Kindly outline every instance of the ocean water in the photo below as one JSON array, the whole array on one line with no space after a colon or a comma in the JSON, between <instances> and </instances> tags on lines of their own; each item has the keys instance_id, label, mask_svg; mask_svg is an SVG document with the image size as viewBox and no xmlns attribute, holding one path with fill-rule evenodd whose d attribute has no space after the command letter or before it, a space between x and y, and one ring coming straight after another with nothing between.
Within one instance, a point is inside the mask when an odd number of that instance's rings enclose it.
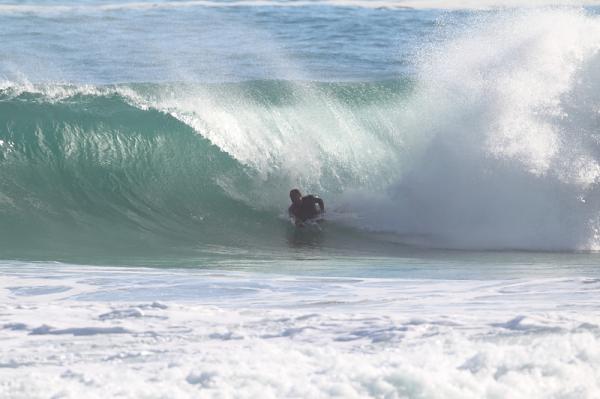
<instances>
[{"instance_id":1,"label":"ocean water","mask_svg":"<svg viewBox=\"0 0 600 399\"><path fill-rule=\"evenodd\" d=\"M596 398L600 396L600 135L600 4L594 1L418 0L63 1L0 2L0 398L374 397L379 398ZM320 229L298 230L287 221L288 191L293 187L322 196L327 206L326 220Z\"/></svg>"}]
</instances>

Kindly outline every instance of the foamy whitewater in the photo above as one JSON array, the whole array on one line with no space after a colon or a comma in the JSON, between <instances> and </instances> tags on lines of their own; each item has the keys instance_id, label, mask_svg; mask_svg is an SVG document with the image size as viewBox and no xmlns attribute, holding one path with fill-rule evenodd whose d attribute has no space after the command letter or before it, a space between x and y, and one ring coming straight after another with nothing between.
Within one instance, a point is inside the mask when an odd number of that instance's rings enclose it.
<instances>
[{"instance_id":1,"label":"foamy whitewater","mask_svg":"<svg viewBox=\"0 0 600 399\"><path fill-rule=\"evenodd\" d=\"M0 398L374 397L379 398L595 398L600 396L599 254L600 246L600 17L594 1L438 1L91 1L0 3L0 337ZM293 187L322 196L327 206L326 221L320 229L298 230L287 221L288 191Z\"/></svg>"}]
</instances>

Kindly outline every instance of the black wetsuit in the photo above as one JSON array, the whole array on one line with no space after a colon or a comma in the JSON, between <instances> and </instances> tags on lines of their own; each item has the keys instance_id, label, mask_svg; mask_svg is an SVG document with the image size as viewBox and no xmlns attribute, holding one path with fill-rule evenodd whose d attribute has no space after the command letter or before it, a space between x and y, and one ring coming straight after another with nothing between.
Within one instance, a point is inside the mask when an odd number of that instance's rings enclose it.
<instances>
[{"instance_id":1,"label":"black wetsuit","mask_svg":"<svg viewBox=\"0 0 600 399\"><path fill-rule=\"evenodd\" d=\"M321 211L317 207L319 200L312 195L303 196L301 205L292 204L288 210L290 215L292 215L298 220L302 221L302 222L320 215Z\"/></svg>"}]
</instances>

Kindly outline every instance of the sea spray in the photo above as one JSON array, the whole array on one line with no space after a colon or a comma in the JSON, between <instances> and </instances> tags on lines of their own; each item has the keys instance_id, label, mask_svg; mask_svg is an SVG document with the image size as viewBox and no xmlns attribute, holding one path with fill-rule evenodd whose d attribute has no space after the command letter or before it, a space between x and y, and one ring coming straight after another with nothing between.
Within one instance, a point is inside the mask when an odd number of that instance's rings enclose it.
<instances>
[{"instance_id":1,"label":"sea spray","mask_svg":"<svg viewBox=\"0 0 600 399\"><path fill-rule=\"evenodd\" d=\"M468 22L446 33L448 39L425 49L421 58L418 88L406 109L403 129L410 130L424 142L410 171L404 175L382 195L374 196L377 206L371 203L359 211L364 217L361 223L375 230L389 230L408 235L427 236L433 245L461 248L509 249L597 249L599 156L597 138L599 97L597 93L600 40L600 19L583 11L546 10L498 12L474 17ZM369 203L368 197L361 196L361 202Z\"/></svg>"}]
</instances>

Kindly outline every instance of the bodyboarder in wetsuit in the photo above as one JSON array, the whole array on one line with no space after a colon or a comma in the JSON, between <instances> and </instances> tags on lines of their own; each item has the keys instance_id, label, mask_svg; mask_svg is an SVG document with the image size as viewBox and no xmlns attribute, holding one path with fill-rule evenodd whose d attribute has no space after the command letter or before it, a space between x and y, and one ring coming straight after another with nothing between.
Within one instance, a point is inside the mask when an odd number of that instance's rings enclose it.
<instances>
[{"instance_id":1,"label":"bodyboarder in wetsuit","mask_svg":"<svg viewBox=\"0 0 600 399\"><path fill-rule=\"evenodd\" d=\"M295 225L299 227L303 227L306 220L314 218L324 213L325 209L323 200L312 195L303 196L298 189L292 189L289 194L292 204L288 210L289 216L294 218Z\"/></svg>"}]
</instances>

